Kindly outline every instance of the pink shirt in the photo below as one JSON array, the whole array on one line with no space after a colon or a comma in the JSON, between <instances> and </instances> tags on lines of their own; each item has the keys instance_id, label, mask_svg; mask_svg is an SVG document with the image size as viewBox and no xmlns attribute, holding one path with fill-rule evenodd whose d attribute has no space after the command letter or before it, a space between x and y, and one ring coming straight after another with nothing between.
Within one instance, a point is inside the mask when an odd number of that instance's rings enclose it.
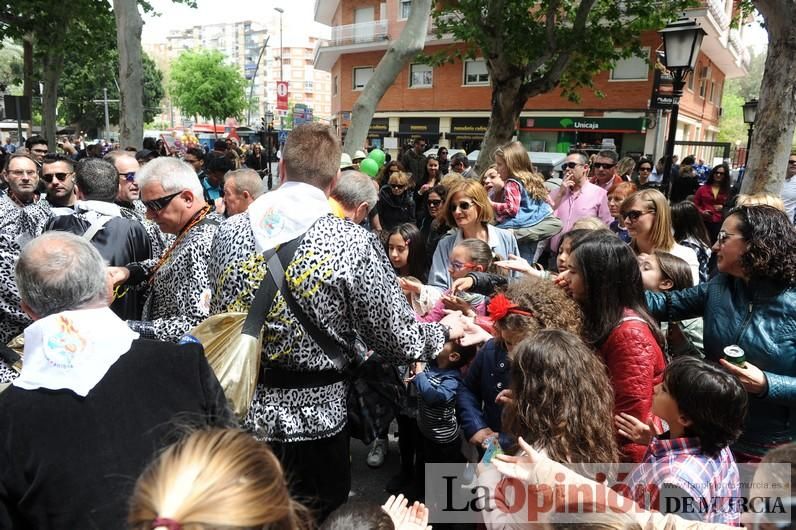
<instances>
[{"instance_id":1,"label":"pink shirt","mask_svg":"<svg viewBox=\"0 0 796 530\"><path fill-rule=\"evenodd\" d=\"M555 214L563 223L562 231L551 239L550 247L553 252L557 252L562 236L567 232L571 230L573 225L580 219L587 217L599 217L607 226L614 220L609 211L606 190L587 181L582 186L578 191L573 192L562 186L558 193L564 194L557 209L555 210Z\"/></svg>"}]
</instances>

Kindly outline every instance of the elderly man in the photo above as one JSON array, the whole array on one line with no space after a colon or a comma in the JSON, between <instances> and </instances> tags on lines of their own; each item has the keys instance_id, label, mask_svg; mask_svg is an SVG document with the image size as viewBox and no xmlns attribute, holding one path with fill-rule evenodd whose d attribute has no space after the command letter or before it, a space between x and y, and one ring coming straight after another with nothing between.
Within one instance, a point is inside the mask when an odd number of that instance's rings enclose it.
<instances>
[{"instance_id":1,"label":"elderly man","mask_svg":"<svg viewBox=\"0 0 796 530\"><path fill-rule=\"evenodd\" d=\"M256 171L252 169L241 169L228 172L224 178L223 196L224 214L228 217L244 212L253 201L263 194L264 191L262 179Z\"/></svg>"},{"instance_id":2,"label":"elderly man","mask_svg":"<svg viewBox=\"0 0 796 530\"><path fill-rule=\"evenodd\" d=\"M65 231L82 236L93 244L108 265L115 266L124 266L130 263L152 259L152 250L149 236L143 226L138 220L125 218L122 214L121 207L114 203L117 196L118 186L117 170L111 163L101 159L85 158L78 165L76 175L79 199L74 209L65 215L55 216L48 221L45 229ZM138 289L123 289L116 289L111 308L121 319L140 320L143 305L144 293Z\"/></svg>"},{"instance_id":3,"label":"elderly man","mask_svg":"<svg viewBox=\"0 0 796 530\"><path fill-rule=\"evenodd\" d=\"M23 153L15 153L7 157L4 170L2 176L8 186L6 192L0 195L0 230L18 239L20 245L39 234L50 212L50 205L45 201L41 201L38 191L39 179L39 169L33 158Z\"/></svg>"},{"instance_id":4,"label":"elderly man","mask_svg":"<svg viewBox=\"0 0 796 530\"><path fill-rule=\"evenodd\" d=\"M606 190L589 182L588 177L589 170L588 159L583 153L569 153L562 166L564 173L564 179L558 191L551 194L554 204L555 214L563 224L562 232L550 239L550 248L554 256L557 251L563 234L570 230L577 220L587 217L599 217L607 226L614 220L608 208Z\"/></svg>"},{"instance_id":5,"label":"elderly man","mask_svg":"<svg viewBox=\"0 0 796 530\"><path fill-rule=\"evenodd\" d=\"M463 153L457 153L450 159L450 171L459 173L466 178L477 179L478 175L472 167L470 167L468 157Z\"/></svg>"},{"instance_id":6,"label":"elderly man","mask_svg":"<svg viewBox=\"0 0 796 530\"><path fill-rule=\"evenodd\" d=\"M97 250L81 237L61 232L49 232L32 241L23 250L15 268L23 308L35 322L25 330L24 361L20 375L0 396L0 521L0 528L66 530L96 528L126 528L127 502L135 480L160 449L172 441L188 419L198 427L228 424L230 418L224 395L198 344L178 346L154 341L142 341L107 306L108 287L105 265Z\"/></svg>"},{"instance_id":7,"label":"elderly man","mask_svg":"<svg viewBox=\"0 0 796 530\"><path fill-rule=\"evenodd\" d=\"M176 342L209 315L210 288L207 267L211 243L222 217L213 212L203 197L203 189L191 167L177 158L159 157L146 165L137 173L136 177L147 212L147 218L155 223L161 231L176 236L174 242L158 261L150 260L111 268L115 283L136 286L144 282L150 284L150 293L145 304L141 321L127 321L131 328L146 336Z\"/></svg>"},{"instance_id":8,"label":"elderly man","mask_svg":"<svg viewBox=\"0 0 796 530\"><path fill-rule=\"evenodd\" d=\"M401 290L384 249L376 237L354 223L332 215L327 198L338 177L341 146L331 128L316 123L295 127L288 137L279 165L285 182L278 189L260 197L243 214L232 217L220 227L214 242L208 269L213 296L211 313L248 310L268 267L262 256L279 246L285 274L284 288L290 290L288 300L278 293L265 319L262 373L244 426L258 439L269 442L290 476L294 477L295 496L310 500L320 520L348 499L350 484L349 438L346 429L346 397L348 385L338 368L349 363L346 355L334 362L317 342L325 339L302 325L294 309L332 341L348 351L356 336L391 363L402 364L437 354L447 339L460 337L463 329L457 320L447 325L418 323Z\"/></svg>"},{"instance_id":9,"label":"elderly man","mask_svg":"<svg viewBox=\"0 0 796 530\"><path fill-rule=\"evenodd\" d=\"M369 176L357 171L349 170L342 173L330 195L340 206L346 219L356 224L362 224L373 210L378 200L378 194Z\"/></svg>"}]
</instances>

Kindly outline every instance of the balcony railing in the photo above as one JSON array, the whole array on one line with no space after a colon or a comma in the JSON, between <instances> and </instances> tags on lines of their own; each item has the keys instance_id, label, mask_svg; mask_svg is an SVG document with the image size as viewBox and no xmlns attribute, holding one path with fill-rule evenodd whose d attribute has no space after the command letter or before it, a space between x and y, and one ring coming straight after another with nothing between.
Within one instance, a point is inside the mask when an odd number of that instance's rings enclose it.
<instances>
[{"instance_id":1,"label":"balcony railing","mask_svg":"<svg viewBox=\"0 0 796 530\"><path fill-rule=\"evenodd\" d=\"M740 32L735 28L730 28L728 36L728 43L730 47L734 49L736 53L741 59L744 65L748 68L751 58L748 49L743 44Z\"/></svg>"},{"instance_id":2,"label":"balcony railing","mask_svg":"<svg viewBox=\"0 0 796 530\"><path fill-rule=\"evenodd\" d=\"M331 39L324 46L340 46L347 45L382 41L389 39L388 30L388 23L386 19L377 21L346 25L332 27Z\"/></svg>"},{"instance_id":3,"label":"balcony railing","mask_svg":"<svg viewBox=\"0 0 796 530\"><path fill-rule=\"evenodd\" d=\"M726 11L726 6L724 0L707 0L707 6L709 11L715 20L719 25L720 29L723 31L728 29L730 25L730 19Z\"/></svg>"}]
</instances>

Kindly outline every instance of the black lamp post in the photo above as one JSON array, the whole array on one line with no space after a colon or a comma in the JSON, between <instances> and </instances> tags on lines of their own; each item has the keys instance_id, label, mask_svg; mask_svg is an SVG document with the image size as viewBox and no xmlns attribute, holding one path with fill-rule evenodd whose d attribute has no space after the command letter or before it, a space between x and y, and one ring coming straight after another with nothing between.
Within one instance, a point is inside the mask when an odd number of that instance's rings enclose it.
<instances>
[{"instance_id":1,"label":"black lamp post","mask_svg":"<svg viewBox=\"0 0 796 530\"><path fill-rule=\"evenodd\" d=\"M743 106L743 119L745 123L749 124L747 145L745 158L744 169L735 187L739 193L740 191L743 180L746 176L748 171L750 153L754 124L756 117L758 102L757 98L752 100L745 102Z\"/></svg>"},{"instance_id":2,"label":"black lamp post","mask_svg":"<svg viewBox=\"0 0 796 530\"><path fill-rule=\"evenodd\" d=\"M272 152L272 123L274 116L270 110L265 111L265 123L266 145L267 154L266 152L267 167L266 169L267 179L267 187L269 191L272 186L271 158Z\"/></svg>"},{"instance_id":3,"label":"black lamp post","mask_svg":"<svg viewBox=\"0 0 796 530\"><path fill-rule=\"evenodd\" d=\"M702 40L706 33L693 19L680 19L670 24L658 32L663 36L664 53L663 64L671 74L673 89L672 96L673 104L669 120L669 132L666 145L663 181L666 188L666 197L670 197L672 186L670 177L679 110L679 99L682 95L687 76L694 70Z\"/></svg>"}]
</instances>

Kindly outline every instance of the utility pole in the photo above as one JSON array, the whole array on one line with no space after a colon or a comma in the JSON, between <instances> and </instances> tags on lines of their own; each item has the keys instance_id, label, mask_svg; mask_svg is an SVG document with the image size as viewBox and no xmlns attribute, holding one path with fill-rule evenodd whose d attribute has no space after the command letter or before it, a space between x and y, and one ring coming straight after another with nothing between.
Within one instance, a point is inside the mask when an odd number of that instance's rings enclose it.
<instances>
[{"instance_id":1,"label":"utility pole","mask_svg":"<svg viewBox=\"0 0 796 530\"><path fill-rule=\"evenodd\" d=\"M98 104L102 103L104 107L105 127L105 137L106 141L110 143L110 133L109 114L108 103L119 103L118 99L113 100L109 100L107 93L107 88L104 88L103 91L104 97L100 100L93 100L94 103Z\"/></svg>"}]
</instances>

